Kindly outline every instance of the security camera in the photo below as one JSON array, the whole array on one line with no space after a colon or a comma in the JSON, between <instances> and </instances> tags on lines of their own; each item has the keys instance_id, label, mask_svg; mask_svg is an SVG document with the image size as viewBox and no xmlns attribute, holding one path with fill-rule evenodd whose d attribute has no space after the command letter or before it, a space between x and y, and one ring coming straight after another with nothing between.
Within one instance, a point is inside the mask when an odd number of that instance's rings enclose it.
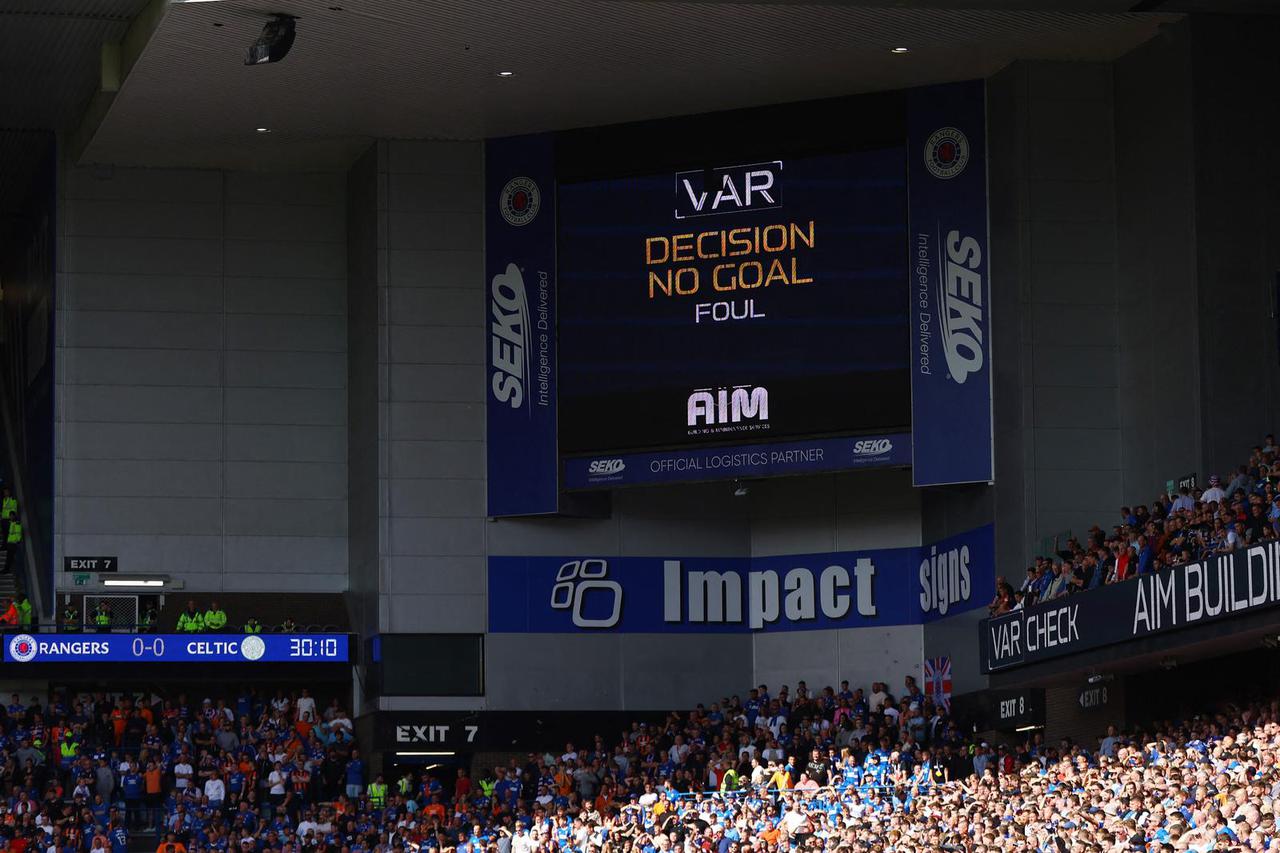
<instances>
[{"instance_id":1,"label":"security camera","mask_svg":"<svg viewBox=\"0 0 1280 853\"><path fill-rule=\"evenodd\" d=\"M260 36L248 50L244 64L251 66L279 62L288 54L295 40L296 34L295 17L285 14L276 14L264 27Z\"/></svg>"}]
</instances>

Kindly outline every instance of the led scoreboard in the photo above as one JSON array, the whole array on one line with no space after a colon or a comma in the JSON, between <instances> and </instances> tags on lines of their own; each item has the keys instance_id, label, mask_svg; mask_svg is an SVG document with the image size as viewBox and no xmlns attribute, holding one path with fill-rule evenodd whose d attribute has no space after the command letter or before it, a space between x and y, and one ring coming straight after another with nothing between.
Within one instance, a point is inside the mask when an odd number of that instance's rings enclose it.
<instances>
[{"instance_id":1,"label":"led scoreboard","mask_svg":"<svg viewBox=\"0 0 1280 853\"><path fill-rule=\"evenodd\" d=\"M565 454L658 446L695 445L908 427L910 420L906 275L906 181L902 147L832 156L789 159L630 178L561 184L558 193L559 252L560 448Z\"/></svg>"},{"instance_id":2,"label":"led scoreboard","mask_svg":"<svg viewBox=\"0 0 1280 853\"><path fill-rule=\"evenodd\" d=\"M563 492L679 482L837 472L870 467L910 468L915 486L990 482L993 478L990 283L984 83L971 82L486 141L486 447L489 515L500 516L558 513Z\"/></svg>"},{"instance_id":3,"label":"led scoreboard","mask_svg":"<svg viewBox=\"0 0 1280 853\"><path fill-rule=\"evenodd\" d=\"M115 634L111 633L37 634L22 633L3 637L3 658L5 663L78 663L141 662L264 663L297 662L346 663L349 659L349 637L345 634Z\"/></svg>"}]
</instances>

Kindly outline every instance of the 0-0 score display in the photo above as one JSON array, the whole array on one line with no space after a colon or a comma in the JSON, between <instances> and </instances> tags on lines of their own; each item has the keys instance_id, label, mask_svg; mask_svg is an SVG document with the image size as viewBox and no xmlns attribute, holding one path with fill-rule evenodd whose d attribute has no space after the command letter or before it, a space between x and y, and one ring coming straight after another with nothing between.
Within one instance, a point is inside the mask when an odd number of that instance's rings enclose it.
<instances>
[{"instance_id":1,"label":"0-0 score display","mask_svg":"<svg viewBox=\"0 0 1280 853\"><path fill-rule=\"evenodd\" d=\"M142 634L22 634L5 636L3 646L5 663L175 662L210 662L233 663L275 662L312 662L345 663L349 661L349 637L345 634Z\"/></svg>"}]
</instances>

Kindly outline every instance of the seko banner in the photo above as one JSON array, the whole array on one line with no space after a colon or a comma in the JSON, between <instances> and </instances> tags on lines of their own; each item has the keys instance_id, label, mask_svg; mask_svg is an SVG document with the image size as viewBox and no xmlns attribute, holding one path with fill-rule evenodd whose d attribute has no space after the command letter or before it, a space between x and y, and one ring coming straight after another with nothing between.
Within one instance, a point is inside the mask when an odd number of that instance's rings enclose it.
<instances>
[{"instance_id":1,"label":"seko banner","mask_svg":"<svg viewBox=\"0 0 1280 853\"><path fill-rule=\"evenodd\" d=\"M628 453L569 458L564 463L564 488L571 490L733 478L754 478L840 471L855 469L909 466L911 462L909 434L899 433L876 436L824 438L801 441L714 448L683 448L658 452Z\"/></svg>"},{"instance_id":2,"label":"seko banner","mask_svg":"<svg viewBox=\"0 0 1280 853\"><path fill-rule=\"evenodd\" d=\"M485 309L488 515L495 516L549 514L558 511L558 476L556 348L556 238L554 149L550 135L491 139L486 144L486 292Z\"/></svg>"},{"instance_id":3,"label":"seko banner","mask_svg":"<svg viewBox=\"0 0 1280 853\"><path fill-rule=\"evenodd\" d=\"M1031 608L983 621L980 632L983 671L989 673L1192 626L1280 604L1280 542L1271 542L1082 593L1041 603Z\"/></svg>"},{"instance_id":4,"label":"seko banner","mask_svg":"<svg viewBox=\"0 0 1280 853\"><path fill-rule=\"evenodd\" d=\"M991 369L990 259L988 237L984 82L974 81L912 90L908 95L909 243L912 359L913 479L917 487L993 480Z\"/></svg>"},{"instance_id":5,"label":"seko banner","mask_svg":"<svg viewBox=\"0 0 1280 853\"><path fill-rule=\"evenodd\" d=\"M772 557L686 558L640 557L489 557L490 633L570 633L586 631L645 633L730 633L917 625L986 605L994 587L993 528L989 525L922 547Z\"/></svg>"}]
</instances>

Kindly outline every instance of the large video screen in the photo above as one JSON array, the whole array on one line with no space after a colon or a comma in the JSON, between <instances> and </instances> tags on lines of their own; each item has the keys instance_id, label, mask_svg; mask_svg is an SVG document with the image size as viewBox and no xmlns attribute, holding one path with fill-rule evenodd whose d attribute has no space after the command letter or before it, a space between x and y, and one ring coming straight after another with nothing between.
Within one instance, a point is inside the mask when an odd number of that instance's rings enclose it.
<instances>
[{"instance_id":1,"label":"large video screen","mask_svg":"<svg viewBox=\"0 0 1280 853\"><path fill-rule=\"evenodd\" d=\"M915 486L992 481L991 334L984 84L981 80L485 141L486 507L493 518L596 511L601 505L567 493L688 482L823 474L871 468L910 468Z\"/></svg>"},{"instance_id":2,"label":"large video screen","mask_svg":"<svg viewBox=\"0 0 1280 853\"><path fill-rule=\"evenodd\" d=\"M570 454L645 447L704 445L900 428L910 424L905 148L892 147L834 155L776 160L635 177L563 183L557 188L560 451Z\"/></svg>"}]
</instances>

